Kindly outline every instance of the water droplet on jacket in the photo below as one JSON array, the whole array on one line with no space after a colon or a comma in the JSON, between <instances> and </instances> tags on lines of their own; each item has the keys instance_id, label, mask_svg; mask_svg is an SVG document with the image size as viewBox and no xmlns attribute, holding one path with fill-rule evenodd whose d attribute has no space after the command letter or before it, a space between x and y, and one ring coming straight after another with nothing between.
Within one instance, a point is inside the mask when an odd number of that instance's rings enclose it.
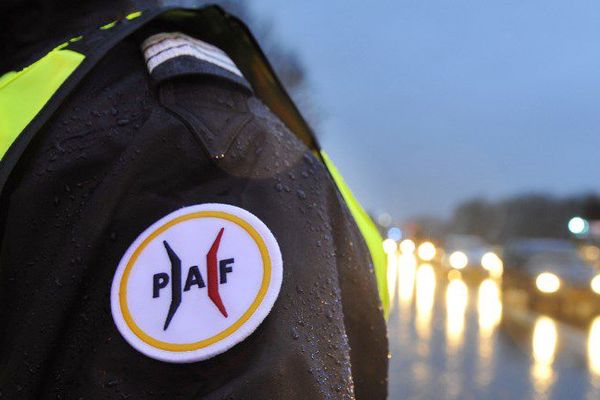
<instances>
[{"instance_id":1,"label":"water droplet on jacket","mask_svg":"<svg viewBox=\"0 0 600 400\"><path fill-rule=\"evenodd\" d=\"M307 154L304 154L303 158L306 163L312 166L314 163L313 159L312 158L309 153L305 153Z\"/></svg>"},{"instance_id":2,"label":"water droplet on jacket","mask_svg":"<svg viewBox=\"0 0 600 400\"><path fill-rule=\"evenodd\" d=\"M290 330L290 333L292 337L294 340L298 340L299 338L299 334L296 328L292 327Z\"/></svg>"},{"instance_id":3,"label":"water droplet on jacket","mask_svg":"<svg viewBox=\"0 0 600 400\"><path fill-rule=\"evenodd\" d=\"M306 195L304 191L302 190L297 190L297 196L301 199L305 199L306 197Z\"/></svg>"},{"instance_id":4,"label":"water droplet on jacket","mask_svg":"<svg viewBox=\"0 0 600 400\"><path fill-rule=\"evenodd\" d=\"M112 379L114 380L107 381L105 386L108 387L113 387L115 386L120 382L116 379Z\"/></svg>"}]
</instances>

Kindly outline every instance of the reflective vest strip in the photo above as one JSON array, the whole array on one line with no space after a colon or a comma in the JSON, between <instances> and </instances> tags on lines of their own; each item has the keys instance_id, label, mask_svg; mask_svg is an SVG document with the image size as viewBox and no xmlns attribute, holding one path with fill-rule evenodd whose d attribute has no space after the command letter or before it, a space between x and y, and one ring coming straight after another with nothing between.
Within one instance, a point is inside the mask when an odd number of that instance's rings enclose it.
<instances>
[{"instance_id":1,"label":"reflective vest strip","mask_svg":"<svg viewBox=\"0 0 600 400\"><path fill-rule=\"evenodd\" d=\"M352 193L339 172L327 154L323 151L321 151L322 158L348 207L365 241L370 253L372 259L379 295L386 319L389 311L389 298L387 276L387 263L385 254L382 246L383 240L376 226L370 217L361 206Z\"/></svg>"},{"instance_id":2,"label":"reflective vest strip","mask_svg":"<svg viewBox=\"0 0 600 400\"><path fill-rule=\"evenodd\" d=\"M19 72L9 72L0 77L0 159L4 155L13 142L52 97L65 81L85 59L84 55L71 50L61 49L60 46L42 58Z\"/></svg>"}]
</instances>

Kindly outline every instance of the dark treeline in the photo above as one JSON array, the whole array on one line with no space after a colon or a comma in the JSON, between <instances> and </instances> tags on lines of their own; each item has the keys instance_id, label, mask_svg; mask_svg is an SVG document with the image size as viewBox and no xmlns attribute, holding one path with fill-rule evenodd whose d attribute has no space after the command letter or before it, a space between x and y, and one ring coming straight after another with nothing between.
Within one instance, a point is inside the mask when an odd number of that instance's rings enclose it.
<instances>
[{"instance_id":1,"label":"dark treeline","mask_svg":"<svg viewBox=\"0 0 600 400\"><path fill-rule=\"evenodd\" d=\"M480 199L469 200L459 205L455 210L447 230L452 233L467 234L474 234L480 236L489 242L500 244L513 237L538 237L569 238L569 233L567 228L568 220L574 216L579 216L590 219L600 219L600 196L593 194L561 198L540 194L529 194L516 196L496 202Z\"/></svg>"}]
</instances>

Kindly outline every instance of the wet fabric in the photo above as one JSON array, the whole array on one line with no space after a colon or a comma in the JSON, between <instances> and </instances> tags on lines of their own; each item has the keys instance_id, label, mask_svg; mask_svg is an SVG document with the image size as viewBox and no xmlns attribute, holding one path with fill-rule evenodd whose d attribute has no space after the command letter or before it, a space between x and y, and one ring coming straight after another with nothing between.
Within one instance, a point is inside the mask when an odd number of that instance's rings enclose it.
<instances>
[{"instance_id":1,"label":"wet fabric","mask_svg":"<svg viewBox=\"0 0 600 400\"><path fill-rule=\"evenodd\" d=\"M368 249L323 164L243 85L210 73L173 75L158 82L149 78L137 41L130 38L117 47L99 64L33 141L13 173L1 200L5 214L0 262L0 389L3 398L160 398L253 399L386 398L387 341ZM269 226L280 244L285 268L281 293L266 321L247 339L222 355L203 362L179 365L152 360L135 351L119 334L110 315L110 285L119 259L135 237L158 218L182 207L210 202L230 204L249 210Z\"/></svg>"}]
</instances>

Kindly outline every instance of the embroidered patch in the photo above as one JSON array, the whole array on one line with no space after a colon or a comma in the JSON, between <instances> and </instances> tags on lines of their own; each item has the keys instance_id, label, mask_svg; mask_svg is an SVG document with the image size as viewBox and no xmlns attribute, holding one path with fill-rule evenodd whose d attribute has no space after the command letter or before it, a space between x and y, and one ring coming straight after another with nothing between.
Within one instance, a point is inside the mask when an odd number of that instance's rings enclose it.
<instances>
[{"instance_id":1,"label":"embroidered patch","mask_svg":"<svg viewBox=\"0 0 600 400\"><path fill-rule=\"evenodd\" d=\"M272 308L280 290L282 279L282 257L277 241L266 225L251 213L238 207L222 204L203 204L184 208L167 215L145 230L131 245L119 263L112 285L111 294L112 315L118 329L130 345L149 357L167 362L184 363L204 360L224 352L245 339L261 324Z\"/></svg>"}]
</instances>

